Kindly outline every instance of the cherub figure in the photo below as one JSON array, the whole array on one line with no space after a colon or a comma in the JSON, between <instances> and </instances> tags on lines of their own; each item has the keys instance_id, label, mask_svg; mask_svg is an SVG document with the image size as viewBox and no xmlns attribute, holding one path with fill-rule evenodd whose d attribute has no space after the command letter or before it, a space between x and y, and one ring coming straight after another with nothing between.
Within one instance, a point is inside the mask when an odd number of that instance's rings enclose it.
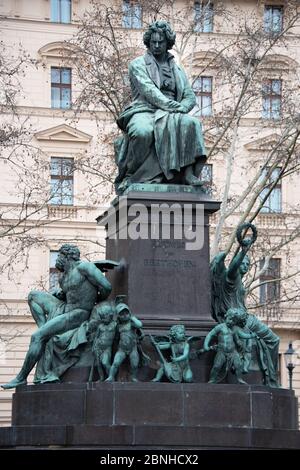
<instances>
[{"instance_id":1,"label":"cherub figure","mask_svg":"<svg viewBox=\"0 0 300 470\"><path fill-rule=\"evenodd\" d=\"M193 374L189 362L190 345L185 333L185 327L182 325L175 325L170 328L169 337L169 341L161 342L156 342L151 336L151 339L159 354L161 359L162 365L158 370L153 382L159 382L164 375L172 382L192 382L193 378ZM160 350L166 350L171 349L171 363L166 360Z\"/></svg>"},{"instance_id":2,"label":"cherub figure","mask_svg":"<svg viewBox=\"0 0 300 470\"><path fill-rule=\"evenodd\" d=\"M137 383L137 374L140 358L138 350L138 342L139 340L138 335L143 325L141 321L131 314L128 306L124 303L120 303L116 305L117 323L117 329L120 337L117 351L114 358L112 366L110 368L109 377L105 380L111 382L115 380L115 377L120 366L124 361L126 357L129 357L132 381Z\"/></svg>"},{"instance_id":3,"label":"cherub figure","mask_svg":"<svg viewBox=\"0 0 300 470\"><path fill-rule=\"evenodd\" d=\"M204 351L211 350L210 343L215 336L218 340L217 347L217 351L212 369L210 373L209 383L218 383L222 381L230 370L236 375L238 383L245 384L247 383L242 379L243 367L243 362L240 352L242 349L244 343L240 340L247 339L256 338L256 333L246 333L240 326L240 309L236 308L229 309L225 315L225 322L221 323L212 329L206 337L204 344Z\"/></svg>"},{"instance_id":4,"label":"cherub figure","mask_svg":"<svg viewBox=\"0 0 300 470\"><path fill-rule=\"evenodd\" d=\"M104 370L108 377L111 366L112 348L116 331L117 323L114 319L115 306L108 302L100 303L95 306L90 317L96 318L96 320L90 322L89 329L89 333L90 333L97 328L94 338L92 348L94 359L93 365L91 369L90 380L92 380L94 367L96 364L100 381L104 381Z\"/></svg>"}]
</instances>

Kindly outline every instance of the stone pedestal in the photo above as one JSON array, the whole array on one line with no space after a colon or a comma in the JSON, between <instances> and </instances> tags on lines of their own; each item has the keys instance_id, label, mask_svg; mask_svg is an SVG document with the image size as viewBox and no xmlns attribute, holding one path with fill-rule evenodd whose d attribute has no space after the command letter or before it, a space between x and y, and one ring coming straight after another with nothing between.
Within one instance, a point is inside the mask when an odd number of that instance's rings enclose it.
<instances>
[{"instance_id":1,"label":"stone pedestal","mask_svg":"<svg viewBox=\"0 0 300 470\"><path fill-rule=\"evenodd\" d=\"M0 429L0 448L46 449L52 447L72 449L126 449L156 449L300 449L300 433L298 429L297 401L294 392L257 385L239 385L234 383L236 377L228 374L225 384L207 384L214 355L212 351L190 361L194 379L193 384L151 383L160 364L156 351L146 335L142 346L151 358L150 364L138 370L139 383L131 383L127 360L120 369L117 383L87 382L91 365L88 360L81 360L62 377L63 383L18 387L13 397L12 427ZM112 299L123 294L132 312L143 321L145 333L166 334L172 324L185 324L188 334L199 336L191 344L191 350L199 349L206 334L215 324L211 317L210 308L209 233L209 216L219 208L219 203L189 187L166 187L166 192L157 192L155 186L134 185L124 199L116 198L109 212L99 217L98 222L105 225L108 232L106 254L107 259L120 261L120 267L107 274L113 285ZM204 246L195 250L187 250L187 235L178 239L175 235L177 228L182 229L184 213L189 217L192 230L203 230ZM164 219L151 226L150 222L152 206L160 207L163 203L169 214L171 223ZM245 377L249 383L260 383L262 378L259 371L255 371ZM137 231L137 226L145 237L126 237L127 230ZM162 232L170 227L169 239L163 239ZM203 218L198 216L203 209ZM136 214L139 206L141 215ZM170 209L175 209L175 216Z\"/></svg>"},{"instance_id":2,"label":"stone pedestal","mask_svg":"<svg viewBox=\"0 0 300 470\"><path fill-rule=\"evenodd\" d=\"M220 449L300 449L300 433L297 429L297 401L292 391L258 386L193 384L147 383L119 383L104 383L76 384L72 383L60 384L49 384L19 387L13 397L13 422L11 428L0 428L0 447L5 448L48 448L53 446L71 449Z\"/></svg>"},{"instance_id":3,"label":"stone pedestal","mask_svg":"<svg viewBox=\"0 0 300 470\"><path fill-rule=\"evenodd\" d=\"M140 318L146 327L165 329L178 322L185 324L188 329L206 332L213 326L210 310L209 233L209 216L219 209L220 204L201 192L192 192L181 189L178 193L178 187L167 186L168 192L156 192L154 186L148 184L146 189L151 187L154 191L141 191L133 190L144 185L136 185L126 194L126 199L116 198L113 202L111 210L98 218L98 223L105 225L109 235L106 241L106 258L121 261L121 269L110 272L108 276L113 286L112 296L124 294L132 312ZM187 249L189 241L183 232L188 229L189 221L193 231L203 232L204 242L200 249ZM123 237L138 225L139 232L146 238L131 239ZM165 211L157 224L153 223L158 206ZM162 235L170 226L170 239L164 239ZM180 239L175 239L180 230L183 235ZM203 208L203 217L200 216ZM140 206L141 212L137 212Z\"/></svg>"}]
</instances>

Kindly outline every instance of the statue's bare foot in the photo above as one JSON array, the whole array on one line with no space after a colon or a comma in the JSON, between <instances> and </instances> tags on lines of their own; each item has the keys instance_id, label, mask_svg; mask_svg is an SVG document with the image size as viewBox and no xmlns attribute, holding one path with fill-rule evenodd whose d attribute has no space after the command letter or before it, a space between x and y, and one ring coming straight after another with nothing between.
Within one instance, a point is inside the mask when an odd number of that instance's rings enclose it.
<instances>
[{"instance_id":1,"label":"statue's bare foot","mask_svg":"<svg viewBox=\"0 0 300 470\"><path fill-rule=\"evenodd\" d=\"M109 377L103 382L113 382L114 380L114 378L113 377Z\"/></svg>"},{"instance_id":2,"label":"statue's bare foot","mask_svg":"<svg viewBox=\"0 0 300 470\"><path fill-rule=\"evenodd\" d=\"M132 382L139 382L139 381L136 377L132 377Z\"/></svg>"},{"instance_id":3,"label":"statue's bare foot","mask_svg":"<svg viewBox=\"0 0 300 470\"><path fill-rule=\"evenodd\" d=\"M155 378L150 381L152 382L160 382L160 379L159 378Z\"/></svg>"},{"instance_id":4,"label":"statue's bare foot","mask_svg":"<svg viewBox=\"0 0 300 470\"><path fill-rule=\"evenodd\" d=\"M189 174L185 176L185 182L187 185L198 186L203 186L203 182L199 180L196 176L192 174Z\"/></svg>"},{"instance_id":5,"label":"statue's bare foot","mask_svg":"<svg viewBox=\"0 0 300 470\"><path fill-rule=\"evenodd\" d=\"M15 388L18 386L22 385L26 385L27 384L27 380L21 380L17 378L15 378L6 384L2 384L1 387L6 390L6 389L10 389Z\"/></svg>"}]
</instances>

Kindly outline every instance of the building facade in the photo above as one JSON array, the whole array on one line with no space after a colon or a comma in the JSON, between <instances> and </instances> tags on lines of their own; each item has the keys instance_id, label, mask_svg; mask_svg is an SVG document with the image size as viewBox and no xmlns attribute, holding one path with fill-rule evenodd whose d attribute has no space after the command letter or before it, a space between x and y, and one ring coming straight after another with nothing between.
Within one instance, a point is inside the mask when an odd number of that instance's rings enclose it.
<instances>
[{"instance_id":1,"label":"building facade","mask_svg":"<svg viewBox=\"0 0 300 470\"><path fill-rule=\"evenodd\" d=\"M103 256L105 251L104 231L94 221L109 201L114 174L110 159L105 160L112 152L111 145L98 137L109 136L114 126L112 117L104 107L97 109L97 121L90 110L84 109L78 114L72 104L81 93L75 65L76 55L65 57L66 45L82 23L81 18L91 7L88 0L4 0L0 3L1 35L7 57L29 54L31 62L26 63L19 78L15 107L4 109L2 115L3 120L13 118L22 129L19 136L23 143L31 136L27 146L14 144L15 157L9 158L12 147L3 147L4 158L0 160L1 172L1 190L2 248L0 254L1 297L0 312L0 382L5 383L18 372L28 346L30 336L35 328L26 300L28 292L33 288L51 289L57 281L55 259L58 248L63 242L74 242L80 247L83 258L95 259ZM240 36L241 14L251 17L254 12L265 32L276 36L285 26L286 4L279 1L238 1L204 2L172 1L173 20L183 9L193 25L190 43L187 49L175 49L174 53L192 80L198 103L193 113L203 121L207 148L213 151L204 172L206 180L211 183L216 196L223 195L230 175L230 190L226 199L233 207L222 229L226 236L240 220L243 210L247 210L246 200L234 209L235 198L246 191L266 155L276 147L283 124L280 118L285 111L284 91L288 84L294 93L294 82L299 73L300 21L296 21L292 30L287 32L284 43L275 44L268 61L264 63L259 101L252 95L254 106L239 116L237 127L232 126L229 139L221 139L215 147L213 127L228 111L227 104L235 92L233 84L226 74L226 61L218 62L215 51L222 44L234 43ZM256 281L257 288L249 298L249 307L272 327L280 337L280 381L285 388L288 382L283 356L291 340L295 348L300 348L300 309L297 280L300 263L298 226L300 226L298 168L277 181L255 220L262 240L261 244L278 246L263 274ZM133 37L141 37L145 21L150 17L145 2L115 0L120 12L118 28ZM11 410L11 391L0 391L0 425L9 425ZM88 169L90 156L100 160L107 172L107 185ZM275 164L270 172L266 164L261 170L267 172L270 188L283 167ZM300 396L300 363L294 374L293 387ZM257 269L263 265L265 259L263 249L256 258ZM219 213L211 222L212 233L217 233ZM182 45L180 24L177 37ZM264 198L268 185L259 194ZM228 163L233 154L240 157ZM236 41L237 58L240 44Z\"/></svg>"}]
</instances>

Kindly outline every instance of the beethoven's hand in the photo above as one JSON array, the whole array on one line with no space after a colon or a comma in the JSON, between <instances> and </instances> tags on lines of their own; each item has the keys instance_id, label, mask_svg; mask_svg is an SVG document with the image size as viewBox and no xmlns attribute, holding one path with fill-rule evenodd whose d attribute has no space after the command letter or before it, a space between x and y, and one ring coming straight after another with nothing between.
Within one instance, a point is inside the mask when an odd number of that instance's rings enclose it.
<instances>
[{"instance_id":1,"label":"beethoven's hand","mask_svg":"<svg viewBox=\"0 0 300 470\"><path fill-rule=\"evenodd\" d=\"M187 112L184 106L180 105L178 109L177 108L176 112L185 113L186 115Z\"/></svg>"},{"instance_id":2,"label":"beethoven's hand","mask_svg":"<svg viewBox=\"0 0 300 470\"><path fill-rule=\"evenodd\" d=\"M169 105L168 108L169 106L169 111L172 112L182 112L182 107L179 102L174 101L170 101Z\"/></svg>"}]
</instances>

